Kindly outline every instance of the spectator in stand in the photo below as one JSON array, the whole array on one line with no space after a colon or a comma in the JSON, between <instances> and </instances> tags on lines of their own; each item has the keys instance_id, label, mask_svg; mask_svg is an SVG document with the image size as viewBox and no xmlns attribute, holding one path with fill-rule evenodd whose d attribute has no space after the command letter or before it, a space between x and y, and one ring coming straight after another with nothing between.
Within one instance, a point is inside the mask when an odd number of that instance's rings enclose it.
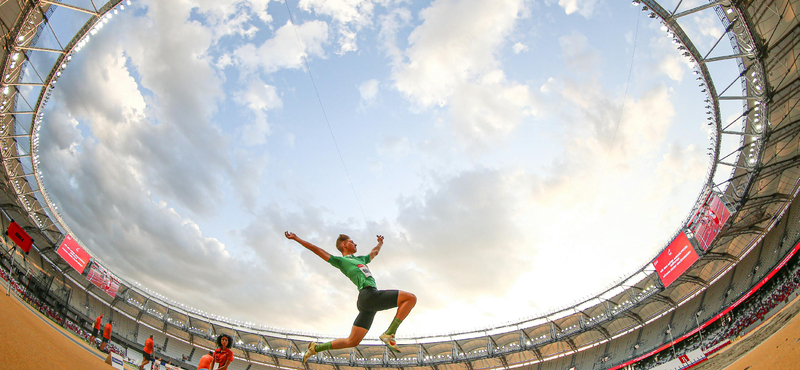
<instances>
[{"instance_id":1,"label":"spectator in stand","mask_svg":"<svg viewBox=\"0 0 800 370\"><path fill-rule=\"evenodd\" d=\"M103 315L104 314L100 314L96 319L95 323L93 327L92 333L89 341L91 345L95 346L95 339L98 335L99 332L101 328L101 322Z\"/></svg>"},{"instance_id":2,"label":"spectator in stand","mask_svg":"<svg viewBox=\"0 0 800 370\"><path fill-rule=\"evenodd\" d=\"M213 361L211 364L211 368L214 368L214 364L219 364L216 370L227 370L229 366L233 359L233 353L230 349L230 344L232 344L232 339L229 335L225 334L220 334L216 340L217 348L213 355Z\"/></svg>"},{"instance_id":3,"label":"spectator in stand","mask_svg":"<svg viewBox=\"0 0 800 370\"><path fill-rule=\"evenodd\" d=\"M111 338L112 326L113 321L109 320L104 329L102 342L100 346L100 351L105 351L106 346L110 339Z\"/></svg>"},{"instance_id":4,"label":"spectator in stand","mask_svg":"<svg viewBox=\"0 0 800 370\"><path fill-rule=\"evenodd\" d=\"M214 352L210 351L207 354L203 355L199 361L198 368L196 369L201 370L210 370L212 364L214 360L213 356Z\"/></svg>"},{"instance_id":5,"label":"spectator in stand","mask_svg":"<svg viewBox=\"0 0 800 370\"><path fill-rule=\"evenodd\" d=\"M154 348L153 335L151 334L148 339L145 340L145 344L143 350L143 360L139 368L143 370L145 365L153 360L153 350Z\"/></svg>"}]
</instances>

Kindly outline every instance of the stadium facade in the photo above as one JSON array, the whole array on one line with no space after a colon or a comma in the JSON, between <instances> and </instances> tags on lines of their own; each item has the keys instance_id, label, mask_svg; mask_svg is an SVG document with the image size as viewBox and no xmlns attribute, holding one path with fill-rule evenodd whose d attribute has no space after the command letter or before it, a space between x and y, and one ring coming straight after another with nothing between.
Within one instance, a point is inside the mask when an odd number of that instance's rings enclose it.
<instances>
[{"instance_id":1,"label":"stadium facade","mask_svg":"<svg viewBox=\"0 0 800 370\"><path fill-rule=\"evenodd\" d=\"M46 121L43 111L62 72L71 59L126 1L112 0L93 10L61 2L9 0L0 4L4 30L2 61L5 75L0 86L0 156L3 160L0 225L5 231L13 222L35 241L30 254L10 253L11 238L4 238L2 266L19 288L53 308L64 323L87 330L100 312L116 321L113 342L134 358L148 336L153 334L162 354L189 368L205 350L214 348L212 337L225 332L236 339L234 369L314 368L321 369L393 368L474 369L523 367L533 369L618 369L650 361L663 352L674 358L676 344L688 349L711 343L701 331L733 320L727 314L796 253L800 237L800 205L794 201L800 189L800 75L797 65L800 43L800 27L796 15L800 2L784 0L748 1L712 1L697 7L674 5L669 9L652 0L633 1L655 22L660 22L682 55L691 61L708 109L706 120L714 130L709 149L711 160L707 181L693 208L663 251L632 274L594 296L558 310L488 328L397 338L403 353L392 354L373 336L354 349L330 351L316 356L304 365L300 361L308 342L332 339L316 334L232 322L187 307L120 278L102 268L101 256L78 255L82 248L69 229L48 196L38 168L38 131ZM727 31L717 42L730 42L733 53L711 57L711 50L698 50L680 26L683 18L702 12L714 12ZM49 30L49 19L55 8L88 14L86 24L60 50L36 47L38 36ZM25 64L35 52L55 55L51 70L24 75ZM736 63L740 76L730 81L714 81L708 67L717 63ZM719 105L725 100L741 103L741 116L732 122L722 122ZM732 140L738 144L733 151L723 151L723 142ZM666 255L677 246L681 260ZM65 248L71 248L72 265L65 258Z\"/></svg>"}]
</instances>

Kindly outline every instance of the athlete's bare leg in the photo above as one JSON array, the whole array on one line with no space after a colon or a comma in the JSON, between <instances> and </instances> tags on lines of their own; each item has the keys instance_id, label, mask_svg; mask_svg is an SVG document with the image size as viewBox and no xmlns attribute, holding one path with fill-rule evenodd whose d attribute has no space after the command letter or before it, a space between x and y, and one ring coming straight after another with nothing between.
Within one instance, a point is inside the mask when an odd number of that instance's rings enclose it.
<instances>
[{"instance_id":1,"label":"athlete's bare leg","mask_svg":"<svg viewBox=\"0 0 800 370\"><path fill-rule=\"evenodd\" d=\"M331 342L331 349L337 349L355 347L360 344L361 341L369 330L357 326L353 326L350 334L348 338L342 338L336 339Z\"/></svg>"},{"instance_id":2,"label":"athlete's bare leg","mask_svg":"<svg viewBox=\"0 0 800 370\"><path fill-rule=\"evenodd\" d=\"M416 304L417 300L416 296L411 293L403 291L399 291L398 296L398 305L397 312L395 317L401 320L405 319Z\"/></svg>"}]
</instances>

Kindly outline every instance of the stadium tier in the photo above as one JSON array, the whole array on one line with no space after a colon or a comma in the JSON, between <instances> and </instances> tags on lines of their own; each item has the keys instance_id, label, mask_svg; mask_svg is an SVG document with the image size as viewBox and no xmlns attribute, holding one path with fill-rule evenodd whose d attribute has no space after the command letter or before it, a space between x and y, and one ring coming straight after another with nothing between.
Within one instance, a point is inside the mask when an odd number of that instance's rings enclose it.
<instances>
[{"instance_id":1,"label":"stadium tier","mask_svg":"<svg viewBox=\"0 0 800 370\"><path fill-rule=\"evenodd\" d=\"M35 240L29 255L19 252L24 243L8 236L3 238L1 274L9 289L56 322L86 340L97 315L116 321L111 347L134 361L140 361L144 340L153 334L158 357L192 370L202 354L215 347L213 338L223 332L235 338L233 370L296 369L342 370L387 367L412 369L463 370L525 367L531 369L616 369L636 363L636 369L647 369L699 348L706 349L747 332L797 294L798 276L797 252L800 241L800 203L794 202L800 189L800 114L797 110L800 75L796 67L798 19L780 14L787 9L799 9L798 2L775 0L728 2L712 2L703 7L668 10L656 1L634 0L634 4L663 26L695 67L694 72L706 95L712 133L711 164L707 183L683 225L666 225L679 228L663 250L681 246L697 255L697 260L670 260L671 253L659 253L632 274L591 297L564 308L492 327L458 332L397 338L402 354L391 353L374 337L368 337L355 349L327 351L311 358L305 366L300 361L309 342L330 339L323 335L230 322L165 299L102 268L101 256L80 255L80 241L74 238L53 205L36 169L40 114L63 66L87 42L85 38L122 1L112 0L92 10L65 6L65 11L81 11L93 14L56 55L52 68L41 83L28 86L39 93L32 112L15 111L16 103L0 106L0 138L4 143L28 140L31 144L27 154L17 145L3 145L0 155L3 159L3 187L0 193L0 225L6 230L17 226ZM55 9L63 3L4 2L3 20L11 26L0 53L7 75L20 77L24 62L14 63L16 53L37 53L35 42ZM728 32L721 37L732 44L734 54L709 58L695 46L680 26L684 15L705 12L720 20ZM742 89L735 94L718 95L707 64L734 62L744 78L721 83ZM718 109L721 100L733 100L743 105L739 119L723 122ZM7 78L1 87L9 100L20 99L19 92ZM733 137L735 149L723 148L720 143ZM726 216L723 221L709 216L711 208ZM99 284L97 277L112 277L106 285ZM63 251L69 250L74 259L68 262Z\"/></svg>"}]
</instances>

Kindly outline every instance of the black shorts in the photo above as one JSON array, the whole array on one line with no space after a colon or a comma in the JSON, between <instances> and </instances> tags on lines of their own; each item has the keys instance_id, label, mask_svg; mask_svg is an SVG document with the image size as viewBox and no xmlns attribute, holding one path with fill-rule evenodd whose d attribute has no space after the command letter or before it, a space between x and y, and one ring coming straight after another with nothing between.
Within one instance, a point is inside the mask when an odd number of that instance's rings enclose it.
<instances>
[{"instance_id":1,"label":"black shorts","mask_svg":"<svg viewBox=\"0 0 800 370\"><path fill-rule=\"evenodd\" d=\"M379 311L397 307L399 290L378 290L373 287L365 287L360 290L357 302L357 306L359 314L352 325L369 330L374 319L376 312Z\"/></svg>"},{"instance_id":2,"label":"black shorts","mask_svg":"<svg viewBox=\"0 0 800 370\"><path fill-rule=\"evenodd\" d=\"M144 352L143 351L143 356L144 360L148 361L148 362L152 361L152 355L148 353Z\"/></svg>"},{"instance_id":3,"label":"black shorts","mask_svg":"<svg viewBox=\"0 0 800 370\"><path fill-rule=\"evenodd\" d=\"M104 337L103 339L102 337L102 343L108 343L109 339Z\"/></svg>"},{"instance_id":4,"label":"black shorts","mask_svg":"<svg viewBox=\"0 0 800 370\"><path fill-rule=\"evenodd\" d=\"M93 328L92 332L92 336L95 337L99 336L98 335L98 330L100 329L94 328Z\"/></svg>"}]
</instances>

